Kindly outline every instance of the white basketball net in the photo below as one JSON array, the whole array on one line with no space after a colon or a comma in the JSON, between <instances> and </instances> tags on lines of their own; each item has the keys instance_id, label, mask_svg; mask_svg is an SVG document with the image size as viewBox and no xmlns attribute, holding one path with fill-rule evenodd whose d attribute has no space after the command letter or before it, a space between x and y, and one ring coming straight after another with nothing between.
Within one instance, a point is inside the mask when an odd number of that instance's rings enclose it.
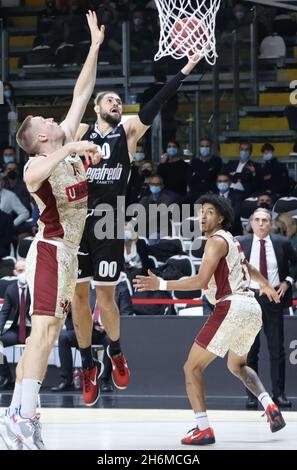
<instances>
[{"instance_id":1,"label":"white basketball net","mask_svg":"<svg viewBox=\"0 0 297 470\"><path fill-rule=\"evenodd\" d=\"M154 59L158 60L168 55L180 60L183 57L192 57L194 61L203 56L211 66L215 63L217 56L216 52L215 23L216 15L220 5L220 0L154 0L158 9L160 21L160 30L159 49Z\"/></svg>"}]
</instances>

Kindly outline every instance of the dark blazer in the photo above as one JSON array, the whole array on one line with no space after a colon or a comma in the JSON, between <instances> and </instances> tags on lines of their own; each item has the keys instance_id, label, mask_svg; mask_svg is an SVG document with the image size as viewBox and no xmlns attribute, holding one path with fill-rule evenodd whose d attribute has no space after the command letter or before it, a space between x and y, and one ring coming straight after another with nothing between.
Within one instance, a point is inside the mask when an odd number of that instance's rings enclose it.
<instances>
[{"instance_id":1,"label":"dark blazer","mask_svg":"<svg viewBox=\"0 0 297 470\"><path fill-rule=\"evenodd\" d=\"M278 270L280 282L283 282L287 276L290 276L296 280L297 251L293 247L290 242L286 237L279 235L270 235L277 261L278 266ZM253 233L248 235L242 236L237 237L240 244L248 261L249 261L252 247L253 237ZM291 306L292 300L292 289L290 286L286 293L281 302L284 309Z\"/></svg>"},{"instance_id":2,"label":"dark blazer","mask_svg":"<svg viewBox=\"0 0 297 470\"><path fill-rule=\"evenodd\" d=\"M241 173L235 173L240 160L236 159L237 160L229 160L224 166L224 170L231 176L232 183L236 183L240 181L244 189L244 197L247 197L260 189L261 183L260 174L261 176L261 168L259 163L249 160L243 169ZM249 162L254 166L256 171L255 177L249 168Z\"/></svg>"},{"instance_id":3,"label":"dark blazer","mask_svg":"<svg viewBox=\"0 0 297 470\"><path fill-rule=\"evenodd\" d=\"M19 310L20 307L19 302L19 293L17 281L14 282L7 287L2 308L0 312L0 332L2 335L6 323L8 319L11 319L13 323L12 322L11 328L15 329L17 326L20 311ZM26 299L26 317L30 320L29 310L30 306L30 296L28 287L27 286Z\"/></svg>"}]
</instances>

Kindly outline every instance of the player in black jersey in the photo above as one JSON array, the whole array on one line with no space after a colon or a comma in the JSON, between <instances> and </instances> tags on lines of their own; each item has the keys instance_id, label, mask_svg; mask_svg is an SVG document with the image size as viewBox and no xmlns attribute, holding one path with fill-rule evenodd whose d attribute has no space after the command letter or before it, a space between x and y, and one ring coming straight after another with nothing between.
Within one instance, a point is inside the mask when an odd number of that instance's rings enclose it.
<instances>
[{"instance_id":1,"label":"player in black jersey","mask_svg":"<svg viewBox=\"0 0 297 470\"><path fill-rule=\"evenodd\" d=\"M89 211L79 252L79 274L73 306L74 323L80 348L84 373L84 401L89 406L95 403L99 396L99 389L98 380L90 380L90 376L94 377L94 368L97 368L97 379L102 373L102 365L94 365L91 350L92 318L89 303L89 287L91 278L95 285L102 323L110 339L110 344L108 352L113 368L113 381L117 388L124 389L128 386L130 374L125 357L121 350L119 339L120 335L120 315L114 299L115 287L118 282L123 265L124 239L117 236L118 196L125 197L131 162L135 153L138 140L144 135L163 105L177 90L196 65L193 61L189 60L185 67L161 89L150 102L143 107L138 116L131 118L121 125L122 109L122 101L116 92L106 91L98 94L95 100L95 105L94 109L97 115L97 121L92 126L81 124L76 137L79 140L83 139L95 143L100 147L102 158L100 164L88 166L87 172L89 196L88 201L88 207ZM98 206L107 203L114 217L114 222L110 223L107 229L115 228L112 239L104 237L99 233L99 227L103 214L98 211Z\"/></svg>"}]
</instances>

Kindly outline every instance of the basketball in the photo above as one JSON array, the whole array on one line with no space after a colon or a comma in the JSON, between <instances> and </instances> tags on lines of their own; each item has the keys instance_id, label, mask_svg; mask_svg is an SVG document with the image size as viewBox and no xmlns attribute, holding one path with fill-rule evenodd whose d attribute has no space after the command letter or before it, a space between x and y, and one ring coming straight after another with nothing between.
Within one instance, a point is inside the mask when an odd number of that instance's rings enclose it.
<instances>
[{"instance_id":1,"label":"basketball","mask_svg":"<svg viewBox=\"0 0 297 470\"><path fill-rule=\"evenodd\" d=\"M172 44L175 50L182 55L192 56L198 53L202 49L203 45L207 43L206 26L204 22L198 18L192 17L185 17L177 21L173 26L170 32L170 36L172 40Z\"/></svg>"}]
</instances>

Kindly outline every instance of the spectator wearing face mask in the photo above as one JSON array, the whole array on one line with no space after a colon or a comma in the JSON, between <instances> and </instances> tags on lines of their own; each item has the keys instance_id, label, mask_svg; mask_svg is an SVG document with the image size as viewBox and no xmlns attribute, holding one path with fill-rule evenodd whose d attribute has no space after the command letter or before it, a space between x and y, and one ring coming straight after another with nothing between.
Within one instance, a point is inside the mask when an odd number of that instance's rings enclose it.
<instances>
[{"instance_id":1,"label":"spectator wearing face mask","mask_svg":"<svg viewBox=\"0 0 297 470\"><path fill-rule=\"evenodd\" d=\"M141 173L141 168L145 159L144 145L140 144L137 144L136 151L134 155L134 159L131 165L131 171L127 189L126 198L126 202L127 206L136 202L139 200L142 187L144 183L144 177Z\"/></svg>"},{"instance_id":2,"label":"spectator wearing face mask","mask_svg":"<svg viewBox=\"0 0 297 470\"><path fill-rule=\"evenodd\" d=\"M176 141L169 141L167 144L166 153L162 155L159 165L157 169L157 174L161 176L164 183L164 187L168 193L170 192L171 197L174 202L181 203L185 198L187 194L187 185L189 170L189 165L182 159L180 151L180 144Z\"/></svg>"},{"instance_id":3,"label":"spectator wearing face mask","mask_svg":"<svg viewBox=\"0 0 297 470\"><path fill-rule=\"evenodd\" d=\"M261 150L263 157L263 162L261 166L261 187L264 191L268 191L273 194L277 197L287 195L289 186L290 186L289 177L286 165L278 161L274 154L275 149L273 145L269 143L265 143L262 147Z\"/></svg>"},{"instance_id":4,"label":"spectator wearing face mask","mask_svg":"<svg viewBox=\"0 0 297 470\"><path fill-rule=\"evenodd\" d=\"M6 146L3 150L2 155L0 158L0 168L2 168L3 172L5 168L4 168L8 163L12 163L16 162L16 155L15 148L12 146Z\"/></svg>"},{"instance_id":5,"label":"spectator wearing face mask","mask_svg":"<svg viewBox=\"0 0 297 470\"><path fill-rule=\"evenodd\" d=\"M271 211L273 207L273 199L270 193L266 192L264 192L260 194L259 193L257 203L257 207L267 209Z\"/></svg>"},{"instance_id":6,"label":"spectator wearing face mask","mask_svg":"<svg viewBox=\"0 0 297 470\"><path fill-rule=\"evenodd\" d=\"M242 225L240 219L240 210L242 199L240 192L234 190L230 188L231 182L230 176L226 173L220 172L217 177L216 184L216 193L221 197L223 197L229 200L232 206L234 213L234 221L231 230L230 230L233 235L242 235Z\"/></svg>"},{"instance_id":7,"label":"spectator wearing face mask","mask_svg":"<svg viewBox=\"0 0 297 470\"><path fill-rule=\"evenodd\" d=\"M142 181L141 187L138 190L138 192L136 196L136 201L133 202L139 202L142 198L151 194L149 186L152 174L154 173L154 167L153 163L149 160L142 160L139 165L138 167L138 171ZM130 202L131 198L128 198L128 205ZM129 184L128 189L130 185L130 181L129 180ZM129 195L129 188L128 190L128 197Z\"/></svg>"},{"instance_id":8,"label":"spectator wearing face mask","mask_svg":"<svg viewBox=\"0 0 297 470\"><path fill-rule=\"evenodd\" d=\"M224 171L230 175L232 182L230 186L233 190L240 191L243 198L246 198L261 188L260 170L260 165L257 163L251 161L252 148L252 144L248 142L242 142L239 146L239 159L229 160L225 166Z\"/></svg>"},{"instance_id":9,"label":"spectator wearing face mask","mask_svg":"<svg viewBox=\"0 0 297 470\"><path fill-rule=\"evenodd\" d=\"M211 150L212 142L210 138L201 138L199 145L199 156L192 159L190 164L189 181L189 186L191 199L193 202L201 195L211 191L216 192L216 180L222 166L222 162L221 158L212 154L212 148Z\"/></svg>"},{"instance_id":10,"label":"spectator wearing face mask","mask_svg":"<svg viewBox=\"0 0 297 470\"><path fill-rule=\"evenodd\" d=\"M169 206L173 201L170 193L169 193L164 189L163 178L157 174L152 176L150 182L149 186L150 190L150 195L144 197L138 202L145 208L146 216L146 235L149 239L152 235L160 235L160 221L161 217L156 216L155 212L156 206L162 205ZM155 218L157 217L157 221Z\"/></svg>"},{"instance_id":11,"label":"spectator wearing face mask","mask_svg":"<svg viewBox=\"0 0 297 470\"><path fill-rule=\"evenodd\" d=\"M14 274L18 279L14 282L9 284L6 290L3 306L0 312L0 343L1 349L18 344L24 344L30 333L31 325L29 312L30 304L30 296L25 273L25 260L19 259L15 265ZM0 389L10 388L13 384L13 378L7 360L6 355L2 353L0 359ZM12 324L8 330L4 332L4 328L6 323L9 318L12 320Z\"/></svg>"},{"instance_id":12,"label":"spectator wearing face mask","mask_svg":"<svg viewBox=\"0 0 297 470\"><path fill-rule=\"evenodd\" d=\"M27 208L29 212L31 212L30 195L23 181L20 177L18 167L16 162L12 161L4 165L5 175L6 175L3 179L3 187L13 192L22 201L23 205Z\"/></svg>"}]
</instances>

